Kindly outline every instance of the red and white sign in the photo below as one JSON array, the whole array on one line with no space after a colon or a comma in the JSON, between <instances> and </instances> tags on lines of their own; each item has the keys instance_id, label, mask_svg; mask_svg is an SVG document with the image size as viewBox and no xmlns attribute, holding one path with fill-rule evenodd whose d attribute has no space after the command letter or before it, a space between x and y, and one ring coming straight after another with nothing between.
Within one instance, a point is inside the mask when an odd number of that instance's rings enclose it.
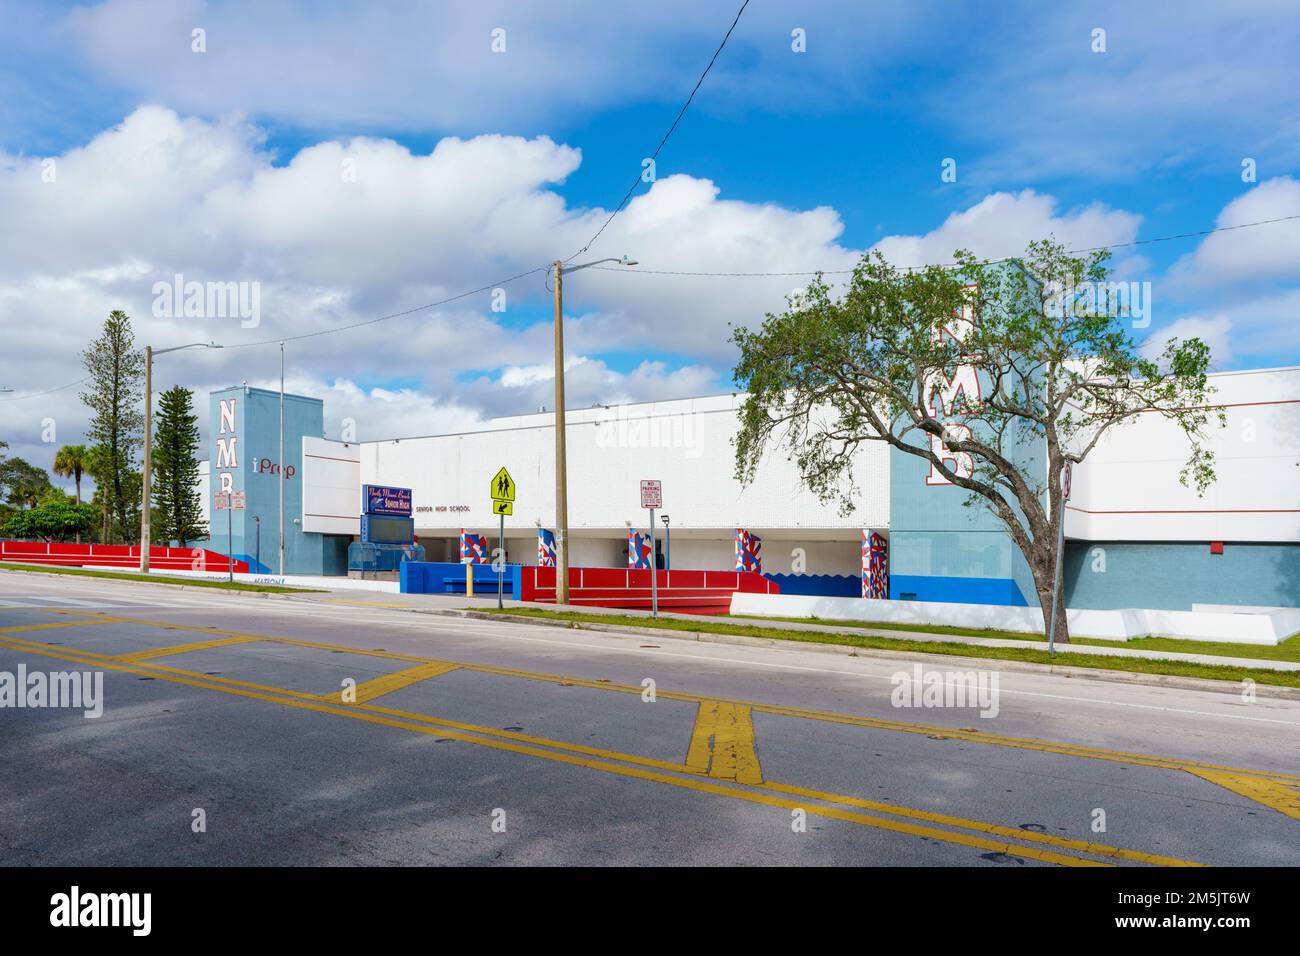
<instances>
[{"instance_id":1,"label":"red and white sign","mask_svg":"<svg viewBox=\"0 0 1300 956\"><path fill-rule=\"evenodd\" d=\"M658 480L640 480L641 505L642 509L662 509L662 483Z\"/></svg>"},{"instance_id":2,"label":"red and white sign","mask_svg":"<svg viewBox=\"0 0 1300 956\"><path fill-rule=\"evenodd\" d=\"M222 510L245 510L246 506L246 493L241 491L237 491L226 493L218 493L214 494L214 509L219 511Z\"/></svg>"}]
</instances>

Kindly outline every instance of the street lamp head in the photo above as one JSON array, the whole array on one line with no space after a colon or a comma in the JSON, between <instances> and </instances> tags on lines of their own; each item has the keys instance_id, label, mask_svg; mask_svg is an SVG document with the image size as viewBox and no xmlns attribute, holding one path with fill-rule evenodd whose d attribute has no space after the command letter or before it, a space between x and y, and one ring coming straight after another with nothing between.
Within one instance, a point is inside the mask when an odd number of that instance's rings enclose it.
<instances>
[{"instance_id":1,"label":"street lamp head","mask_svg":"<svg viewBox=\"0 0 1300 956\"><path fill-rule=\"evenodd\" d=\"M638 260L633 259L624 254L620 261L622 265L629 266L634 266L639 264Z\"/></svg>"}]
</instances>

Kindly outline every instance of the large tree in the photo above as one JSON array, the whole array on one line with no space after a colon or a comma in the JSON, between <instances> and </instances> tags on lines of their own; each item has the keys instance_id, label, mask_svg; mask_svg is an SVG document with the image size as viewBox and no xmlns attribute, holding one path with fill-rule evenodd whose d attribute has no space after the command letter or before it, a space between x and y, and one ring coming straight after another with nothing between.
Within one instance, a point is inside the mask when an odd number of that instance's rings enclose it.
<instances>
[{"instance_id":1,"label":"large tree","mask_svg":"<svg viewBox=\"0 0 1300 956\"><path fill-rule=\"evenodd\" d=\"M190 541L207 537L208 533L202 517L201 501L198 488L199 468L197 457L199 438L198 420L193 408L191 391L181 386L176 386L161 393L153 444L153 525L160 543L175 539L183 547Z\"/></svg>"},{"instance_id":2,"label":"large tree","mask_svg":"<svg viewBox=\"0 0 1300 956\"><path fill-rule=\"evenodd\" d=\"M0 459L0 492L9 504L28 509L36 507L51 487L48 472L18 457Z\"/></svg>"},{"instance_id":3,"label":"large tree","mask_svg":"<svg viewBox=\"0 0 1300 956\"><path fill-rule=\"evenodd\" d=\"M1110 430L1142 413L1157 413L1179 425L1189 439L1189 458L1179 477L1202 492L1214 478L1212 454L1203 445L1207 424L1223 412L1207 407L1209 348L1198 339L1170 339L1159 356L1145 357L1116 308L1104 252L1079 259L1053 240L1031 242L1023 259L990 264L958 250L954 266L901 271L878 254L864 257L840 296L819 277L779 315L768 315L758 330L738 329L732 336L741 351L735 378L748 390L736 443L737 475L751 481L768 446L782 446L796 462L806 483L825 500L838 499L844 512L852 510L851 459L863 442L877 441L927 462L933 475L968 492L964 504L986 508L997 517L1028 564L1047 631L1050 626L1065 464L1080 464ZM1068 643L1066 614L1057 614L1056 641Z\"/></svg>"},{"instance_id":4,"label":"large tree","mask_svg":"<svg viewBox=\"0 0 1300 956\"><path fill-rule=\"evenodd\" d=\"M143 354L136 350L130 319L123 311L113 310L105 321L101 335L83 352L83 362L89 374L89 386L80 396L93 412L86 436L96 444L102 457L94 474L109 521L109 538L116 537L126 542L137 540L139 529L133 525L132 515L138 513L139 502L134 500L129 487L136 454L142 442L143 417L142 410Z\"/></svg>"},{"instance_id":5,"label":"large tree","mask_svg":"<svg viewBox=\"0 0 1300 956\"><path fill-rule=\"evenodd\" d=\"M65 541L72 537L78 540L83 533L88 533L97 517L95 509L91 506L74 502L70 496L60 490L51 488L36 507L27 510L15 512L8 517L2 530L5 535L17 538L30 538L48 541Z\"/></svg>"}]
</instances>

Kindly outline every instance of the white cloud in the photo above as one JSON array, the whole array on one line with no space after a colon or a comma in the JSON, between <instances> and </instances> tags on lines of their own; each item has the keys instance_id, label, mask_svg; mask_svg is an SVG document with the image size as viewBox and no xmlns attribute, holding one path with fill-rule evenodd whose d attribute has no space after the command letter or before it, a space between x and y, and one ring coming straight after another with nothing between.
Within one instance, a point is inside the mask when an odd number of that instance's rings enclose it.
<instances>
[{"instance_id":1,"label":"white cloud","mask_svg":"<svg viewBox=\"0 0 1300 956\"><path fill-rule=\"evenodd\" d=\"M1212 372L1229 366L1233 357L1230 335L1233 323L1225 315L1211 318L1192 317L1178 319L1162 328L1142 345L1141 352L1148 359L1158 359L1170 340L1175 338L1182 342L1194 337L1200 339L1210 347Z\"/></svg>"},{"instance_id":2,"label":"white cloud","mask_svg":"<svg viewBox=\"0 0 1300 956\"><path fill-rule=\"evenodd\" d=\"M557 0L542 4L481 0L471 4L423 0L398 4L322 4L299 0L254 5L218 0L110 0L73 9L62 25L80 63L105 85L210 117L237 110L301 128L333 130L344 128L454 132L554 126L591 110L649 101L673 108L684 98L730 22L734 7L703 7L695 0L664 0L629 11L624 5ZM831 0L797 12L767 4L751 4L693 109L731 110L757 102L807 108L811 104L860 102L874 91L865 81L923 44L935 49L925 30L949 5L931 0L866 9L852 0ZM798 57L791 52L791 29L805 28L811 53ZM205 53L193 53L191 35L196 27L206 31ZM492 30L504 29L505 52L492 52Z\"/></svg>"},{"instance_id":3,"label":"white cloud","mask_svg":"<svg viewBox=\"0 0 1300 956\"><path fill-rule=\"evenodd\" d=\"M965 210L952 213L939 227L922 236L888 236L873 247L897 266L910 267L950 262L955 249L966 249L980 258L992 259L1022 254L1030 241L1053 235L1070 248L1089 248L1133 241L1142 220L1139 215L1096 203L1059 213L1053 197L1027 189L1017 193L994 193Z\"/></svg>"},{"instance_id":4,"label":"white cloud","mask_svg":"<svg viewBox=\"0 0 1300 956\"><path fill-rule=\"evenodd\" d=\"M1181 0L1177 3L1134 3L1129 0L1091 0L1087 5L1021 3L1004 6L1002 15L972 31L955 77L927 93L929 112L963 130L983 149L962 167L967 183L1043 181L1059 175L1080 173L1117 180L1133 180L1188 168L1235 177L1243 157L1268 157L1272 162L1288 164L1300 159L1300 87L1295 82L1295 35L1300 28L1300 8L1291 0L1245 0L1227 5L1215 0ZM1105 52L1093 52L1093 30L1105 30Z\"/></svg>"},{"instance_id":5,"label":"white cloud","mask_svg":"<svg viewBox=\"0 0 1300 956\"><path fill-rule=\"evenodd\" d=\"M1220 286L1274 279L1300 280L1300 218L1247 229L1239 229L1215 233L1205 238L1193 252L1179 261L1171 273L1176 279L1197 287ZM1230 227L1243 224L1300 215L1300 180L1285 176L1265 180L1227 204L1216 219L1215 227Z\"/></svg>"},{"instance_id":6,"label":"white cloud","mask_svg":"<svg viewBox=\"0 0 1300 956\"><path fill-rule=\"evenodd\" d=\"M0 318L7 348L0 350L0 380L22 394L80 378L79 354L114 307L132 315L138 341L159 347L215 339L225 350L177 353L158 360L156 385L182 381L204 390L241 381L278 382L280 338L285 338L288 372L329 391L327 414L367 420L365 433L432 432L474 421L473 416L516 413L550 405L551 303L541 273L505 286L505 312L494 311L490 292L353 331L299 340L292 336L411 309L544 263L580 248L608 214L604 209L570 208L553 189L580 164L579 152L545 137L486 136L445 139L424 155L390 141L366 138L314 144L276 167L257 128L238 120L207 122L146 106L83 146L56 157L57 179L46 184L35 160L0 156L0 203L6 211L6 229L0 231ZM676 397L726 389L731 365L730 325L755 323L806 279L663 276L617 267L584 270L565 279L570 398L578 404ZM861 252L840 243L844 224L829 206L805 210L730 199L710 180L673 174L636 197L609 228L590 258L629 253L650 270L777 272L851 269ZM992 195L922 236L886 238L879 247L904 261L946 261L958 245L988 256L1020 251L1025 241L1053 232L1069 242L1091 245L1132 239L1139 217L1098 204L1060 212L1050 196L1029 192ZM260 283L261 325L242 329L237 319L157 317L153 313L153 285L179 273L188 281ZM32 444L44 415L58 417L64 442L77 439L86 417L73 389L22 402L0 402L0 428L38 457L48 451ZM349 158L356 179L340 174Z\"/></svg>"}]
</instances>

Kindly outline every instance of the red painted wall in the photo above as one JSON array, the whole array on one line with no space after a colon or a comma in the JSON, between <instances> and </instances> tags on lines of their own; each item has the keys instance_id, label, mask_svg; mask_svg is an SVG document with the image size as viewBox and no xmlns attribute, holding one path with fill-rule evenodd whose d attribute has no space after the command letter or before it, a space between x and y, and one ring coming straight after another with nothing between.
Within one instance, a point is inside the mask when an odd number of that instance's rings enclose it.
<instances>
[{"instance_id":1,"label":"red painted wall","mask_svg":"<svg viewBox=\"0 0 1300 956\"><path fill-rule=\"evenodd\" d=\"M76 567L91 565L138 569L140 560L140 548L135 546L117 545L27 542L0 540L0 560L23 563L42 564ZM227 571L230 563L225 555L207 549L152 546L150 550L150 568L161 570ZM233 569L236 573L249 571L247 562L235 560Z\"/></svg>"},{"instance_id":2,"label":"red painted wall","mask_svg":"<svg viewBox=\"0 0 1300 956\"><path fill-rule=\"evenodd\" d=\"M736 592L779 593L779 586L755 572L683 570L658 572L658 606L663 610L718 614L729 613L732 594ZM649 609L651 605L651 571L603 568L569 568L570 604L605 607ZM523 567L520 598L525 601L555 602L556 568Z\"/></svg>"}]
</instances>

